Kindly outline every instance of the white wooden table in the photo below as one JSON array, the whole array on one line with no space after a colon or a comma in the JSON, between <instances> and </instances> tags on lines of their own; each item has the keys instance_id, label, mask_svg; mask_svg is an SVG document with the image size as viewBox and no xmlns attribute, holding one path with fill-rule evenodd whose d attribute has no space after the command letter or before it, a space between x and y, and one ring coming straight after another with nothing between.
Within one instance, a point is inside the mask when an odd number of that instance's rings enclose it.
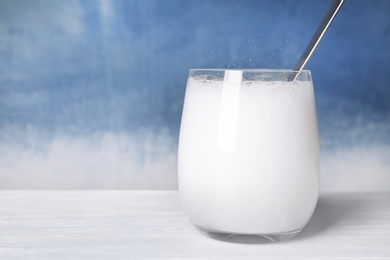
<instances>
[{"instance_id":1,"label":"white wooden table","mask_svg":"<svg viewBox=\"0 0 390 260\"><path fill-rule=\"evenodd\" d=\"M223 237L211 237L199 231L191 225L181 208L177 191L0 191L0 259L85 259L116 259L120 258L133 259L251 259L290 258L301 259L306 257L319 259L323 258L352 259L390 259L390 193L338 193L321 195L317 208L310 222L303 232L291 240L282 242L263 244L263 240L253 237L237 237L227 239Z\"/></svg>"}]
</instances>

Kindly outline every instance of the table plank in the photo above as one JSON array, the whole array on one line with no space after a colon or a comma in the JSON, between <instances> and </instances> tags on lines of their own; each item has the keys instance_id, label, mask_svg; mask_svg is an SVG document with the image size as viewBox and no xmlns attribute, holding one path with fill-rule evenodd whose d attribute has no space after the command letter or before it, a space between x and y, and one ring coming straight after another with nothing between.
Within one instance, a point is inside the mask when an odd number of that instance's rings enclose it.
<instances>
[{"instance_id":1,"label":"table plank","mask_svg":"<svg viewBox=\"0 0 390 260\"><path fill-rule=\"evenodd\" d=\"M277 258L294 257L299 259L303 257L330 258L377 258L390 259L390 193L344 193L322 194L313 217L304 231L292 240L281 242L264 244L263 240L253 237L211 237L199 231L191 225L181 207L177 191L0 191L0 259L22 258L27 259L37 258L64 259L96 258L159 259L242 259Z\"/></svg>"}]
</instances>

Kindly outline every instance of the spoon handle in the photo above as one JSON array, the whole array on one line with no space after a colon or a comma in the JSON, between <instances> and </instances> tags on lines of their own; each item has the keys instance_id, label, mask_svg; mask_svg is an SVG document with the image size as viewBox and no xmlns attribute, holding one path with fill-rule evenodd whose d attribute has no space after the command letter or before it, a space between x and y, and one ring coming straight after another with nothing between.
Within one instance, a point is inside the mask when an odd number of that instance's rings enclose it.
<instances>
[{"instance_id":1,"label":"spoon handle","mask_svg":"<svg viewBox=\"0 0 390 260\"><path fill-rule=\"evenodd\" d=\"M344 0L332 0L331 4L325 13L320 23L312 37L301 56L298 62L294 68L287 81L293 81L306 64L315 49L335 16L342 4Z\"/></svg>"}]
</instances>

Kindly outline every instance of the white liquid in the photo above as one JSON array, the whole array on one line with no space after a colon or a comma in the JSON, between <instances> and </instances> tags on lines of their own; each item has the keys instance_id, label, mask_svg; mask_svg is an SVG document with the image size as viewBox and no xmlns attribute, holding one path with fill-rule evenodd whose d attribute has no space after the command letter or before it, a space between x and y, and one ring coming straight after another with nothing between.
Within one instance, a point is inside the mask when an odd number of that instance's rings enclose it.
<instances>
[{"instance_id":1,"label":"white liquid","mask_svg":"<svg viewBox=\"0 0 390 260\"><path fill-rule=\"evenodd\" d=\"M194 224L206 230L242 234L273 234L293 231L301 229L307 224L314 210L318 198L319 182L319 147L317 123L313 88L311 82L296 81L292 82L242 82L238 89L226 92L223 81L215 81L189 78L187 87L179 140L179 188L183 206Z\"/></svg>"}]
</instances>

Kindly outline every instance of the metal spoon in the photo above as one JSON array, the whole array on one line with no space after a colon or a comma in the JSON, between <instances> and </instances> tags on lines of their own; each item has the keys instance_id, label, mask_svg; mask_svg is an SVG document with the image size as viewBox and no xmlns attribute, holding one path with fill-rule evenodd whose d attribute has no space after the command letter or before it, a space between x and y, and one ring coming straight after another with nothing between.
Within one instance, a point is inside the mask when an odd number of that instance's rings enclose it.
<instances>
[{"instance_id":1,"label":"metal spoon","mask_svg":"<svg viewBox=\"0 0 390 260\"><path fill-rule=\"evenodd\" d=\"M288 81L293 81L301 71L306 64L309 59L329 26L342 4L344 0L332 0L330 5L323 17L320 23L312 37L301 56L298 62L294 68L293 71L288 78Z\"/></svg>"}]
</instances>

